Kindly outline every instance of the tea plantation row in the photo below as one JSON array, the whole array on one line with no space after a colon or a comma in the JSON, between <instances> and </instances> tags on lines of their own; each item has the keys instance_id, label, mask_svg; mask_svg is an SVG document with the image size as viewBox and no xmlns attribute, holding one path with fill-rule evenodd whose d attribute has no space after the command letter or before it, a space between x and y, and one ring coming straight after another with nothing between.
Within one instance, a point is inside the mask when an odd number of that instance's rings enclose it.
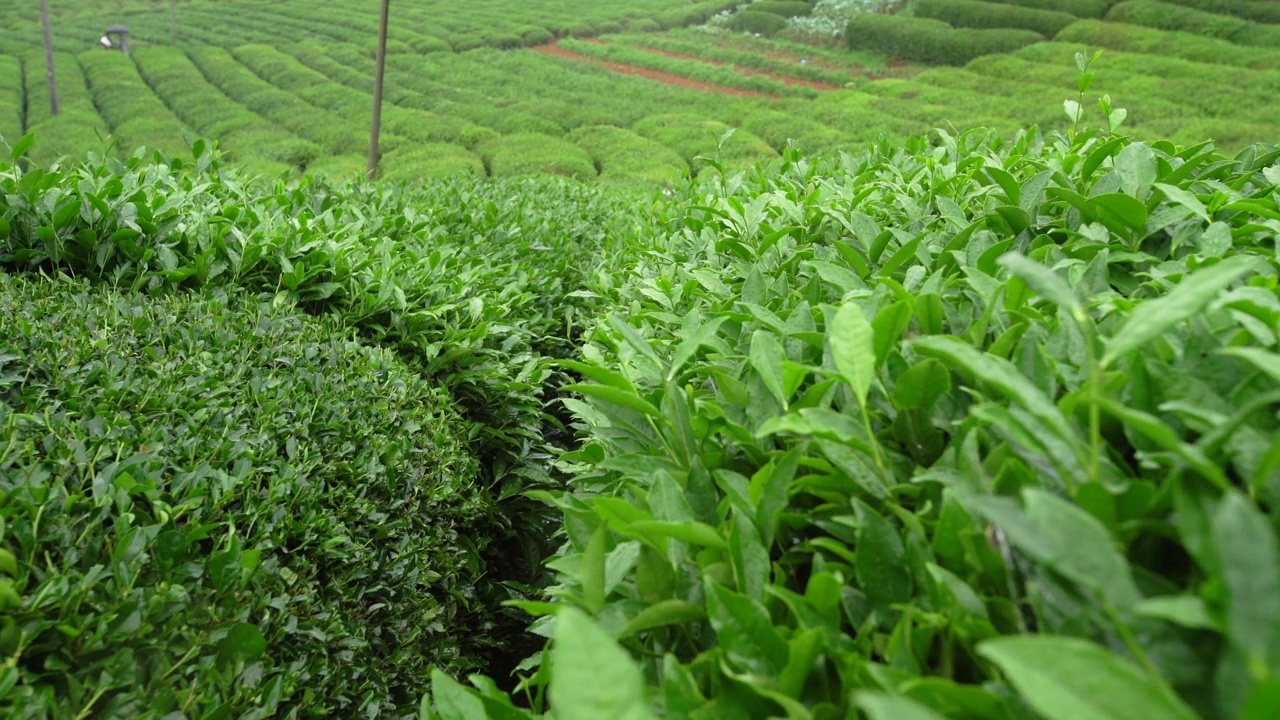
<instances>
[{"instance_id":1,"label":"tea plantation row","mask_svg":"<svg viewBox=\"0 0 1280 720\"><path fill-rule=\"evenodd\" d=\"M176 164L3 165L0 457L0 709L7 717L200 718L246 717L597 718L1118 718L1258 720L1275 715L1280 659L1280 522L1280 288L1280 149L1258 145L1228 156L1207 145L1133 142L1112 110L1101 130L1003 140L993 132L947 133L834 159L806 159L796 152L740 175L711 156L698 181L657 197L554 180L332 187L321 183L248 184L200 142ZM530 618L547 651L518 631Z\"/></svg>"}]
</instances>

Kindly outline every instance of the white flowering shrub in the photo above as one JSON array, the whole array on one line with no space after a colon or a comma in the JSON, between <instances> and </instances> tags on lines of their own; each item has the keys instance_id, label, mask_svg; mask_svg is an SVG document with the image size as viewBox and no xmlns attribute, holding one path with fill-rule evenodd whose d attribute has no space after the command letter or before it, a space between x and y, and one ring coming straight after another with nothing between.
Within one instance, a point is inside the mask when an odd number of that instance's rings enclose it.
<instances>
[{"instance_id":1,"label":"white flowering shrub","mask_svg":"<svg viewBox=\"0 0 1280 720\"><path fill-rule=\"evenodd\" d=\"M790 18L788 22L788 31L800 38L830 41L842 38L849 21L857 14L895 12L905 5L905 0L819 0L810 15Z\"/></svg>"}]
</instances>

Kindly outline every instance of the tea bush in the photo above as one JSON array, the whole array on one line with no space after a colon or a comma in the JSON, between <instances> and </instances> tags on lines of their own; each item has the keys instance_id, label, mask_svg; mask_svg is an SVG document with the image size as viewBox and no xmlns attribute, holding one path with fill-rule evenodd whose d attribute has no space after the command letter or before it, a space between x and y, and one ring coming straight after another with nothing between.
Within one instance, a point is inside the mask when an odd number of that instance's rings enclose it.
<instances>
[{"instance_id":1,"label":"tea bush","mask_svg":"<svg viewBox=\"0 0 1280 720\"><path fill-rule=\"evenodd\" d=\"M594 163L599 168L601 180L634 181L660 181L675 182L690 169L688 163L673 150L626 129L610 126L587 126L578 129L569 134L566 139L589 153Z\"/></svg>"},{"instance_id":2,"label":"tea bush","mask_svg":"<svg viewBox=\"0 0 1280 720\"><path fill-rule=\"evenodd\" d=\"M1268 48L1280 48L1280 27L1254 23L1227 15L1222 15L1155 0L1127 0L1112 7L1105 18L1110 21L1146 26L1163 30L1188 32L1225 40L1244 45Z\"/></svg>"},{"instance_id":3,"label":"tea bush","mask_svg":"<svg viewBox=\"0 0 1280 720\"><path fill-rule=\"evenodd\" d=\"M463 686L437 673L422 718L628 717L961 718L1261 718L1273 714L1280 609L1269 590L1280 585L1275 505L1280 501L1280 292L1277 288L1280 150L1268 144L1229 157L1202 143L1187 148L1092 130L1008 141L983 131L892 145L835 164L793 154L745 176L704 175L669 208L664 229L615 267L625 282L592 288L609 302L570 367L583 377L569 400L584 445L560 460L575 476L569 491L541 494L563 511L563 548L549 564L560 575L544 602L523 602L551 650L529 661L517 690L533 707L517 710L488 682Z\"/></svg>"},{"instance_id":4,"label":"tea bush","mask_svg":"<svg viewBox=\"0 0 1280 720\"><path fill-rule=\"evenodd\" d=\"M1256 0L1166 0L1172 4L1185 6L1217 14L1234 16L1243 19L1263 23L1280 23L1280 8L1269 2L1260 2Z\"/></svg>"},{"instance_id":5,"label":"tea bush","mask_svg":"<svg viewBox=\"0 0 1280 720\"><path fill-rule=\"evenodd\" d=\"M1089 44L1093 46L1139 53L1170 56L1200 62L1258 68L1280 68L1280 51L1253 47L1244 47L1227 41L1187 32L1164 31L1137 25L1091 20L1085 20L1065 28L1057 37L1057 41Z\"/></svg>"},{"instance_id":6,"label":"tea bush","mask_svg":"<svg viewBox=\"0 0 1280 720\"><path fill-rule=\"evenodd\" d=\"M766 12L758 12L751 10L743 10L736 13L730 18L728 26L731 30L756 34L767 37L774 35L786 27L786 20L782 15Z\"/></svg>"},{"instance_id":7,"label":"tea bush","mask_svg":"<svg viewBox=\"0 0 1280 720\"><path fill-rule=\"evenodd\" d=\"M1064 28L1077 20L1076 16L1063 12L1045 10L974 0L917 0L912 7L915 17L932 18L944 21L955 27L974 28L1008 28L1032 30L1050 39Z\"/></svg>"},{"instance_id":8,"label":"tea bush","mask_svg":"<svg viewBox=\"0 0 1280 720\"><path fill-rule=\"evenodd\" d=\"M904 59L944 65L961 65L981 55L1011 52L1019 48L1045 39L1043 35L1030 30L953 28L946 23L938 20L897 15L859 14L851 20L845 33L847 44L851 49L872 51Z\"/></svg>"},{"instance_id":9,"label":"tea bush","mask_svg":"<svg viewBox=\"0 0 1280 720\"><path fill-rule=\"evenodd\" d=\"M1042 10L1065 12L1080 18L1091 18L1098 19L1102 18L1114 3L1112 0L988 0L993 2Z\"/></svg>"},{"instance_id":10,"label":"tea bush","mask_svg":"<svg viewBox=\"0 0 1280 720\"><path fill-rule=\"evenodd\" d=\"M227 715L245 718L391 715L412 703L417 683L430 665L474 667L477 641L487 629L476 601L487 507L471 490L480 474L449 396L406 368L392 352L359 345L350 331L245 292L146 297L67 280L22 280L0 272L0 419L6 450L0 469L0 539L18 569L8 586L17 601L0 612L0 653L19 660L0 669L0 713L7 717L161 718L179 712L188 717Z\"/></svg>"},{"instance_id":11,"label":"tea bush","mask_svg":"<svg viewBox=\"0 0 1280 720\"><path fill-rule=\"evenodd\" d=\"M775 14L785 18L808 15L813 7L811 3L800 0L760 0L749 5L749 12L755 12Z\"/></svg>"}]
</instances>

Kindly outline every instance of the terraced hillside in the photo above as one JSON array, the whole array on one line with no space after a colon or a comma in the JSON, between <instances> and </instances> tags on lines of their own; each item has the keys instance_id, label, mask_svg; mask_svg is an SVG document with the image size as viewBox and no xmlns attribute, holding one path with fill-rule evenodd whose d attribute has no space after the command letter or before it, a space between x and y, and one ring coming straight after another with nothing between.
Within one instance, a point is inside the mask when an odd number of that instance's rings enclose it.
<instances>
[{"instance_id":1,"label":"terraced hillside","mask_svg":"<svg viewBox=\"0 0 1280 720\"><path fill-rule=\"evenodd\" d=\"M657 0L622 4L552 0L518 3L484 0L466 5L410 0L396 4L390 38L381 178L407 180L441 176L553 174L612 182L663 182L700 170L710 155L731 170L780 154L792 141L809 153L860 149L877 140L896 142L942 127L957 132L982 125L1011 136L1033 124L1046 131L1070 126L1062 101L1080 99L1091 112L1103 93L1129 112L1127 126L1139 138L1168 138L1189 144L1211 139L1227 149L1280 136L1280 103L1272 91L1280 48L1267 45L1279 17L1261 0L1159 2L919 0L893 14L847 14L848 0L734 2ZM376 20L374 8L320 0L180 2L173 26L166 2L121 2L106 8L81 0L55 3L53 28L64 113L50 118L37 17L29 3L1 3L0 131L7 139L34 130L40 159L107 151L124 157L141 146L171 154L186 152L184 134L215 138L233 162L271 176L301 172L342 180L363 173L370 113ZM128 57L98 49L97 39L107 24L127 23L133 50ZM1075 56L1106 48L1087 93L1078 93Z\"/></svg>"}]
</instances>

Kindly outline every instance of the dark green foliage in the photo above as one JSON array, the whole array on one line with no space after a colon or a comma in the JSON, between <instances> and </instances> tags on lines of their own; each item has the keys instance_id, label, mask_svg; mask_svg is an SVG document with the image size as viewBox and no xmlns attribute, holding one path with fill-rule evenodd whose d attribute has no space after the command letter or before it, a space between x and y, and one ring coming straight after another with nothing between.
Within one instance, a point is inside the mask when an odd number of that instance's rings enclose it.
<instances>
[{"instance_id":1,"label":"dark green foliage","mask_svg":"<svg viewBox=\"0 0 1280 720\"><path fill-rule=\"evenodd\" d=\"M473 666L476 651L464 628L482 617L475 600L485 540L476 534L488 509L474 490L480 473L449 397L409 370L389 351L364 347L334 321L316 321L266 297L234 292L148 297L80 282L21 280L0 272L0 422L7 450L0 468L0 545L18 559L12 587L24 605L0 608L0 653L19 660L0 672L19 686L0 697L0 716L69 718L91 706L98 719L140 720L180 710L188 717L204 717L220 706L239 717L321 717L393 713L413 705L417 686L430 664Z\"/></svg>"},{"instance_id":2,"label":"dark green foliage","mask_svg":"<svg viewBox=\"0 0 1280 720\"><path fill-rule=\"evenodd\" d=\"M427 35L415 39L411 44L414 51L423 54L438 52L453 52L454 48L450 43L442 38Z\"/></svg>"},{"instance_id":3,"label":"dark green foliage","mask_svg":"<svg viewBox=\"0 0 1280 720\"><path fill-rule=\"evenodd\" d=\"M1176 57L1199 62L1261 68L1280 68L1280 50L1245 47L1227 41L1187 32L1170 32L1141 26L1091 20L1074 23L1060 33L1057 40L1131 52Z\"/></svg>"},{"instance_id":4,"label":"dark green foliage","mask_svg":"<svg viewBox=\"0 0 1280 720\"><path fill-rule=\"evenodd\" d=\"M1034 31L1048 38L1052 38L1060 31L1078 19L1069 13L1036 9L976 0L917 0L913 5L914 16L942 20L957 28L1014 28Z\"/></svg>"},{"instance_id":5,"label":"dark green foliage","mask_svg":"<svg viewBox=\"0 0 1280 720\"><path fill-rule=\"evenodd\" d=\"M1187 32L1230 41L1242 45L1269 48L1280 48L1280 27L1267 24L1259 24L1227 15L1222 15L1155 0L1128 0L1115 6L1108 12L1106 19L1113 22L1126 23L1170 31Z\"/></svg>"},{"instance_id":6,"label":"dark green foliage","mask_svg":"<svg viewBox=\"0 0 1280 720\"><path fill-rule=\"evenodd\" d=\"M774 14L786 18L808 15L812 9L812 4L796 0L762 0L749 5L750 12L757 12Z\"/></svg>"},{"instance_id":7,"label":"dark green foliage","mask_svg":"<svg viewBox=\"0 0 1280 720\"><path fill-rule=\"evenodd\" d=\"M581 22L575 22L564 25L563 34L572 37L582 38L585 37L592 37L598 34L596 28L589 23Z\"/></svg>"},{"instance_id":8,"label":"dark green foliage","mask_svg":"<svg viewBox=\"0 0 1280 720\"><path fill-rule=\"evenodd\" d=\"M1102 18L1114 3L1112 0L989 0L987 1L1042 10L1065 12L1080 18Z\"/></svg>"},{"instance_id":9,"label":"dark green foliage","mask_svg":"<svg viewBox=\"0 0 1280 720\"><path fill-rule=\"evenodd\" d=\"M1243 19L1263 23L1280 23L1280 5L1266 0L1165 0L1169 3L1197 9L1212 13L1234 16Z\"/></svg>"},{"instance_id":10,"label":"dark green foliage","mask_svg":"<svg viewBox=\"0 0 1280 720\"><path fill-rule=\"evenodd\" d=\"M526 29L522 34L522 38L524 45L531 47L541 45L552 42L555 38L551 32L543 28L537 27Z\"/></svg>"},{"instance_id":11,"label":"dark green foliage","mask_svg":"<svg viewBox=\"0 0 1280 720\"><path fill-rule=\"evenodd\" d=\"M524 47L525 43L521 36L513 34L499 34L487 34L484 39L486 45L499 49L512 50Z\"/></svg>"},{"instance_id":12,"label":"dark green foliage","mask_svg":"<svg viewBox=\"0 0 1280 720\"><path fill-rule=\"evenodd\" d=\"M484 47L484 40L478 35L471 33L461 33L450 36L450 42L455 52L464 52Z\"/></svg>"},{"instance_id":13,"label":"dark green foliage","mask_svg":"<svg viewBox=\"0 0 1280 720\"><path fill-rule=\"evenodd\" d=\"M765 12L756 12L749 10L744 10L732 15L729 24L729 28L736 31L756 34L767 37L775 34L787 26L785 18L779 15Z\"/></svg>"},{"instance_id":14,"label":"dark green foliage","mask_svg":"<svg viewBox=\"0 0 1280 720\"><path fill-rule=\"evenodd\" d=\"M877 52L904 59L944 65L962 65L981 55L1011 52L1026 45L1045 40L1044 36L1030 30L953 28L946 23L938 20L895 15L859 14L852 19L846 31L846 39L851 49Z\"/></svg>"}]
</instances>

